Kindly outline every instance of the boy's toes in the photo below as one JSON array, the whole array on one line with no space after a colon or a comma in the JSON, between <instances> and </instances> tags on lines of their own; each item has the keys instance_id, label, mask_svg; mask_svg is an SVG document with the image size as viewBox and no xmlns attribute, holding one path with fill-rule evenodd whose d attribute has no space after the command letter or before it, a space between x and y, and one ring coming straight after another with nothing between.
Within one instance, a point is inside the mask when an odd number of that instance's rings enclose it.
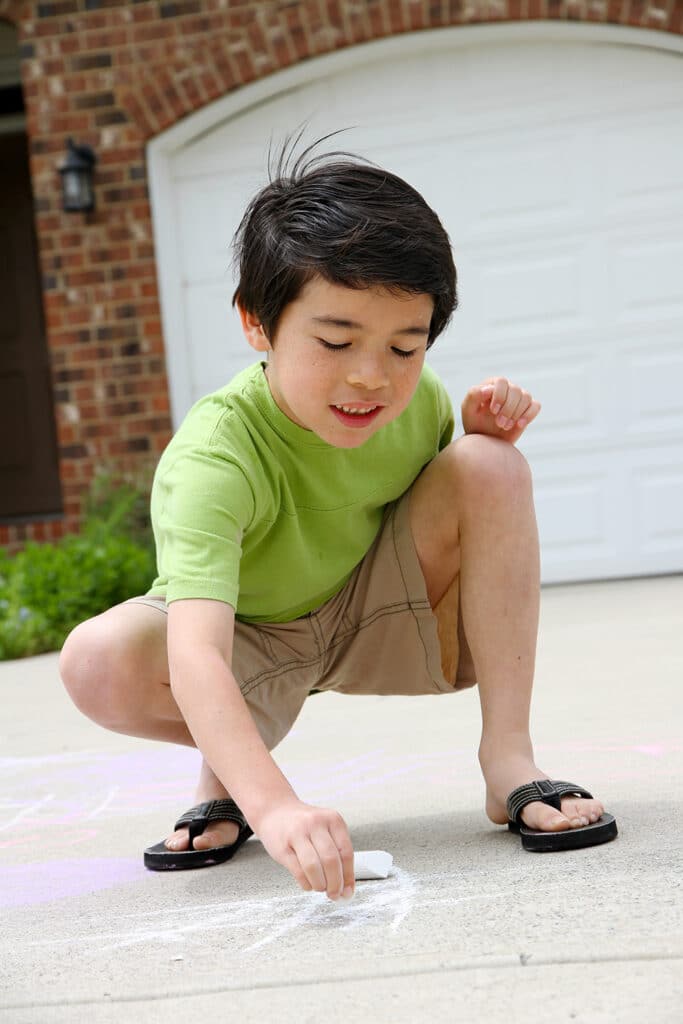
<instances>
[{"instance_id":1,"label":"boy's toes","mask_svg":"<svg viewBox=\"0 0 683 1024\"><path fill-rule=\"evenodd\" d=\"M187 828L175 831L165 842L166 847L173 850L180 851L184 850L188 848L189 832Z\"/></svg>"},{"instance_id":2,"label":"boy's toes","mask_svg":"<svg viewBox=\"0 0 683 1024\"><path fill-rule=\"evenodd\" d=\"M598 800L579 799L575 797L568 797L561 800L562 812L538 800L529 804L522 810L522 820L528 828L541 831L562 831L574 828L580 828L596 822L605 810L603 806Z\"/></svg>"},{"instance_id":3,"label":"boy's toes","mask_svg":"<svg viewBox=\"0 0 683 1024\"><path fill-rule=\"evenodd\" d=\"M572 828L584 827L597 821L604 811L603 805L598 800L581 799L574 797L568 797L561 800L562 810L563 814L569 819Z\"/></svg>"},{"instance_id":4,"label":"boy's toes","mask_svg":"<svg viewBox=\"0 0 683 1024\"><path fill-rule=\"evenodd\" d=\"M239 833L239 828L234 822L227 821L216 824L194 839L194 848L198 850L230 845L236 841Z\"/></svg>"},{"instance_id":5,"label":"boy's toes","mask_svg":"<svg viewBox=\"0 0 683 1024\"><path fill-rule=\"evenodd\" d=\"M239 828L235 823L227 821L217 823L195 838L193 845L194 850L202 850L232 844L236 840L239 833ZM186 827L175 832L165 842L167 848L177 851L187 850L189 845L189 831Z\"/></svg>"},{"instance_id":6,"label":"boy's toes","mask_svg":"<svg viewBox=\"0 0 683 1024\"><path fill-rule=\"evenodd\" d=\"M573 826L567 816L551 806L540 801L533 801L524 807L521 814L522 821L528 829L543 831L564 831L569 829Z\"/></svg>"}]
</instances>

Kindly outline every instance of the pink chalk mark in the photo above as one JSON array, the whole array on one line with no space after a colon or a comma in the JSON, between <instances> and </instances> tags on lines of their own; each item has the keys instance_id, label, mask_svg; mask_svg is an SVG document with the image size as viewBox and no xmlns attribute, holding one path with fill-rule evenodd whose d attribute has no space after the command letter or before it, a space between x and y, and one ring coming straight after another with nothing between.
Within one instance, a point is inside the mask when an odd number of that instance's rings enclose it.
<instances>
[{"instance_id":1,"label":"pink chalk mark","mask_svg":"<svg viewBox=\"0 0 683 1024\"><path fill-rule=\"evenodd\" d=\"M23 833L16 836L12 839L0 841L0 849L24 845L34 846L48 841L51 847L70 847L97 837L101 831L97 829L82 829L77 831L65 832L58 837L51 835L47 839L47 832L36 832L27 834Z\"/></svg>"},{"instance_id":2,"label":"pink chalk mark","mask_svg":"<svg viewBox=\"0 0 683 1024\"><path fill-rule=\"evenodd\" d=\"M646 744L638 745L633 748L636 752L642 753L655 758L661 758L666 752L664 745L655 743L653 744Z\"/></svg>"}]
</instances>

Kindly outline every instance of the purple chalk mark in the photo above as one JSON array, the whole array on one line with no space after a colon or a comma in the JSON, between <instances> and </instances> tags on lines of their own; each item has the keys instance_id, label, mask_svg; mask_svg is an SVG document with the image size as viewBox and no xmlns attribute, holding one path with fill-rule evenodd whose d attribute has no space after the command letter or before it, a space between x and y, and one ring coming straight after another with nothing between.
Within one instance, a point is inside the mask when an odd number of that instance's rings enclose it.
<instances>
[{"instance_id":1,"label":"purple chalk mark","mask_svg":"<svg viewBox=\"0 0 683 1024\"><path fill-rule=\"evenodd\" d=\"M70 847L95 838L100 834L100 830L91 828L62 833L58 838L50 837L50 846L63 846ZM0 841L0 849L24 845L36 846L34 845L45 841L46 831L42 832L21 833L10 839Z\"/></svg>"},{"instance_id":2,"label":"purple chalk mark","mask_svg":"<svg viewBox=\"0 0 683 1024\"><path fill-rule=\"evenodd\" d=\"M48 861L4 866L2 875L3 885L0 894L0 908L27 906L92 893L119 885L141 881L148 875L140 859L94 858L95 859Z\"/></svg>"}]
</instances>

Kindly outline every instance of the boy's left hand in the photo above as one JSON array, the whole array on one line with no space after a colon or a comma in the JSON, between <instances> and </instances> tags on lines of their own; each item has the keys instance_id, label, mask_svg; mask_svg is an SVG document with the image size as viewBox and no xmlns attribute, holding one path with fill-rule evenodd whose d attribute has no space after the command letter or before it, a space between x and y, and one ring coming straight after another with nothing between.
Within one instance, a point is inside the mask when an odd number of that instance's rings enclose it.
<instances>
[{"instance_id":1,"label":"boy's left hand","mask_svg":"<svg viewBox=\"0 0 683 1024\"><path fill-rule=\"evenodd\" d=\"M516 442L529 424L539 413L541 406L527 391L501 377L495 377L469 389L461 406L463 426L466 434L478 433L493 436L512 443Z\"/></svg>"}]
</instances>

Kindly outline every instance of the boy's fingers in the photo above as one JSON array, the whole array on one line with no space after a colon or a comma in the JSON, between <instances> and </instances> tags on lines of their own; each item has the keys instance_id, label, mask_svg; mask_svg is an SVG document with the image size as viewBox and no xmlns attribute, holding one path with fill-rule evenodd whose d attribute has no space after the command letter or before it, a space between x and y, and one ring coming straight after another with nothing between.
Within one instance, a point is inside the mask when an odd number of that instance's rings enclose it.
<instances>
[{"instance_id":1,"label":"boy's fingers","mask_svg":"<svg viewBox=\"0 0 683 1024\"><path fill-rule=\"evenodd\" d=\"M522 390L516 405L510 417L515 422L525 415L526 410L528 409L532 401L531 396L528 392Z\"/></svg>"},{"instance_id":2,"label":"boy's fingers","mask_svg":"<svg viewBox=\"0 0 683 1024\"><path fill-rule=\"evenodd\" d=\"M538 416L539 411L540 413L541 406L540 402L533 400L526 411L524 411L518 421L521 425L525 426Z\"/></svg>"},{"instance_id":3,"label":"boy's fingers","mask_svg":"<svg viewBox=\"0 0 683 1024\"><path fill-rule=\"evenodd\" d=\"M500 416L504 416L508 420L514 419L515 412L520 402L522 393L522 389L515 385L509 383L506 399L500 411Z\"/></svg>"},{"instance_id":4,"label":"boy's fingers","mask_svg":"<svg viewBox=\"0 0 683 1024\"><path fill-rule=\"evenodd\" d=\"M326 882L324 870L317 852L310 838L306 836L298 841L293 848L304 876L308 883L310 888L316 891L326 891Z\"/></svg>"},{"instance_id":5,"label":"boy's fingers","mask_svg":"<svg viewBox=\"0 0 683 1024\"><path fill-rule=\"evenodd\" d=\"M494 415L498 415L502 410L507 398L508 390L508 381L504 378L496 378L493 382L493 391L491 399L491 411Z\"/></svg>"},{"instance_id":6,"label":"boy's fingers","mask_svg":"<svg viewBox=\"0 0 683 1024\"><path fill-rule=\"evenodd\" d=\"M324 872L325 882L324 888L328 896L334 900L342 894L343 886L343 872L340 852L330 833L327 828L322 828L312 834L311 838Z\"/></svg>"},{"instance_id":7,"label":"boy's fingers","mask_svg":"<svg viewBox=\"0 0 683 1024\"><path fill-rule=\"evenodd\" d=\"M311 891L312 887L301 866L295 851L291 850L286 854L282 860L283 866L289 871L301 888L305 891Z\"/></svg>"},{"instance_id":8,"label":"boy's fingers","mask_svg":"<svg viewBox=\"0 0 683 1024\"><path fill-rule=\"evenodd\" d=\"M344 821L340 817L339 822L333 824L330 829L331 834L338 850L341 860L343 875L343 888L345 895L351 895L355 889L354 872L354 853L347 827Z\"/></svg>"},{"instance_id":9,"label":"boy's fingers","mask_svg":"<svg viewBox=\"0 0 683 1024\"><path fill-rule=\"evenodd\" d=\"M524 429L539 413L541 407L526 390L502 377L493 377L471 389L466 396L466 403L477 401L479 408L489 407L497 426L505 430L511 430L516 426Z\"/></svg>"}]
</instances>

